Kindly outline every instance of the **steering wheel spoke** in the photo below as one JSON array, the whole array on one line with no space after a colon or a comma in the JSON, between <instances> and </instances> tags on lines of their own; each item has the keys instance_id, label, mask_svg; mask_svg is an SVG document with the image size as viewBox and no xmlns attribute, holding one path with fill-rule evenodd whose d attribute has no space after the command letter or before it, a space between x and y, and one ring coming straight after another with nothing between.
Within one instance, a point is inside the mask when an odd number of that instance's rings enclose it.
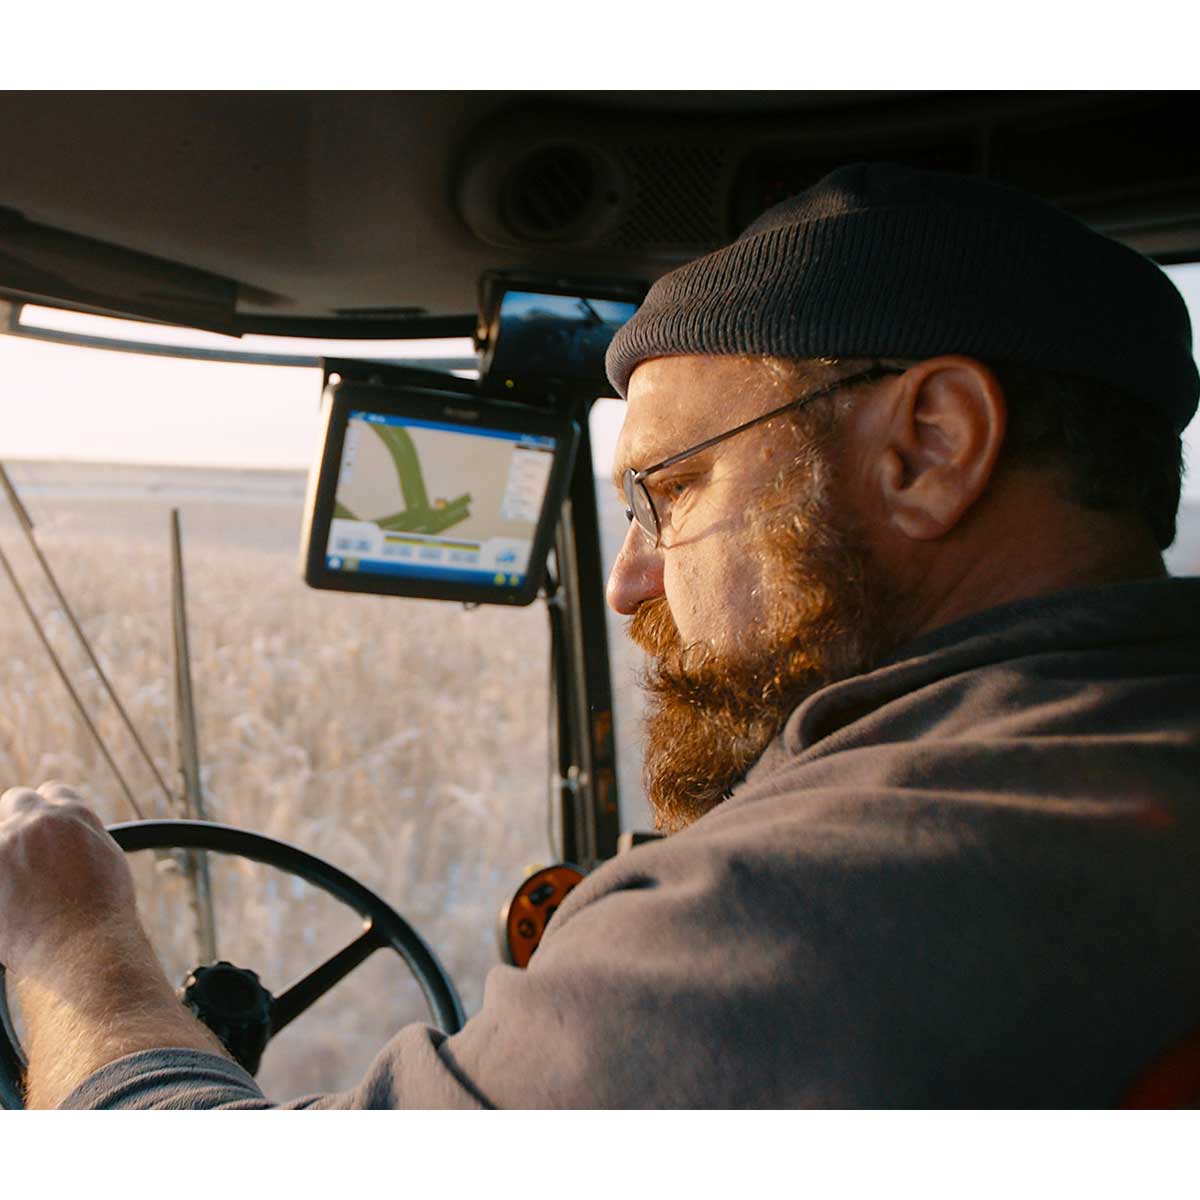
<instances>
[{"instance_id":1,"label":"steering wheel spoke","mask_svg":"<svg viewBox=\"0 0 1200 1200\"><path fill-rule=\"evenodd\" d=\"M275 1036L375 952L386 946L388 941L369 923L364 933L275 999L272 1008L271 1037Z\"/></svg>"}]
</instances>

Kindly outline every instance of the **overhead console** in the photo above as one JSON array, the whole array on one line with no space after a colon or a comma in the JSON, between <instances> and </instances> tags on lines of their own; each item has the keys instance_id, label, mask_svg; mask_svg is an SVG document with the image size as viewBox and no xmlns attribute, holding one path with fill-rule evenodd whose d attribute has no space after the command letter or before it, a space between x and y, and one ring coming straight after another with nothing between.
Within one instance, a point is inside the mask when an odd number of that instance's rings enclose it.
<instances>
[{"instance_id":1,"label":"overhead console","mask_svg":"<svg viewBox=\"0 0 1200 1200\"><path fill-rule=\"evenodd\" d=\"M489 117L477 128L461 159L456 186L459 211L468 227L484 244L520 253L529 262L609 264L587 268L658 273L725 244L772 204L809 186L834 168L858 161L882 159L923 168L974 174L1035 193L1144 253L1169 261L1189 260L1200 251L1200 170L1195 153L1187 153L1200 112L1200 98L1182 93L1011 92L869 93L774 94L769 106L727 104L720 113L651 111L628 103L610 107L533 104Z\"/></svg>"}]
</instances>

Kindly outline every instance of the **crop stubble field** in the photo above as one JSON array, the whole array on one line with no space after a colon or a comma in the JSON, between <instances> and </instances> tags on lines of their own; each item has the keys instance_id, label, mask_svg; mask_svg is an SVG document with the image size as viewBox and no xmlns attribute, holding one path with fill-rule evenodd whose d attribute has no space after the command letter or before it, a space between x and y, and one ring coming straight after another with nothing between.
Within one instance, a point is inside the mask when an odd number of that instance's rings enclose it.
<instances>
[{"instance_id":1,"label":"crop stubble field","mask_svg":"<svg viewBox=\"0 0 1200 1200\"><path fill-rule=\"evenodd\" d=\"M303 479L294 473L30 464L10 468L65 592L168 784L177 786L169 598L168 513L175 506L182 514L192 662L205 795L209 818L281 838L327 859L379 892L415 925L459 985L468 1013L479 1008L486 971L497 963L495 914L529 865L548 862L548 643L542 606L514 610L311 591L298 578L296 553ZM0 778L5 786L56 778L79 785L108 823L134 816L75 711L6 580L0 580L0 689ZM380 951L269 1046L258 1079L270 1096L284 1097L350 1086L399 1026L428 1017L424 1001L399 957ZM358 917L305 884L245 860L210 855L220 956L257 971L273 992L281 991L357 935ZM147 816L174 815L141 761L41 578L10 514L0 516L0 540ZM133 857L141 911L170 978L180 981L197 960L188 889L179 876L144 852ZM617 642L616 685L627 694L635 663ZM629 727L622 730L627 770L636 752Z\"/></svg>"}]
</instances>

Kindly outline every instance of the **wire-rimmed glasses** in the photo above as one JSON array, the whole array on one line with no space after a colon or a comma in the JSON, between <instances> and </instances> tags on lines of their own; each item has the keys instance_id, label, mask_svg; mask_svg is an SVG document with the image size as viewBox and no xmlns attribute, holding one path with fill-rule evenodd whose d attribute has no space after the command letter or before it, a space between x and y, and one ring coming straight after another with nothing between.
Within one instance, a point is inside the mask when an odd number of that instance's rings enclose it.
<instances>
[{"instance_id":1,"label":"wire-rimmed glasses","mask_svg":"<svg viewBox=\"0 0 1200 1200\"><path fill-rule=\"evenodd\" d=\"M829 384L715 436L644 469L626 468L622 477L627 519L637 522L656 547L660 544L661 524L648 489L643 482L646 478L716 444L792 409L798 408L845 387L903 373L906 368L877 365Z\"/></svg>"}]
</instances>

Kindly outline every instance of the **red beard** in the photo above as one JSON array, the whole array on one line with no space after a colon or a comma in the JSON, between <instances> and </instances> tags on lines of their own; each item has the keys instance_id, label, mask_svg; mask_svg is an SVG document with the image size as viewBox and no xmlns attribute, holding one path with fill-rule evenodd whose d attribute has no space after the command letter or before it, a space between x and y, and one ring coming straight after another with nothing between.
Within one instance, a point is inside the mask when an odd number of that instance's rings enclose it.
<instances>
[{"instance_id":1,"label":"red beard","mask_svg":"<svg viewBox=\"0 0 1200 1200\"><path fill-rule=\"evenodd\" d=\"M723 801L780 731L796 705L821 686L869 670L898 640L888 626L890 588L866 547L850 528L837 530L830 505L816 499L801 513L763 515L749 541L768 563L768 578L773 580L765 629L750 628L737 652L718 656L702 646L685 647L664 597L644 603L630 620L629 635L652 659L641 680L647 696L644 786L658 829L670 833L685 827Z\"/></svg>"}]
</instances>

